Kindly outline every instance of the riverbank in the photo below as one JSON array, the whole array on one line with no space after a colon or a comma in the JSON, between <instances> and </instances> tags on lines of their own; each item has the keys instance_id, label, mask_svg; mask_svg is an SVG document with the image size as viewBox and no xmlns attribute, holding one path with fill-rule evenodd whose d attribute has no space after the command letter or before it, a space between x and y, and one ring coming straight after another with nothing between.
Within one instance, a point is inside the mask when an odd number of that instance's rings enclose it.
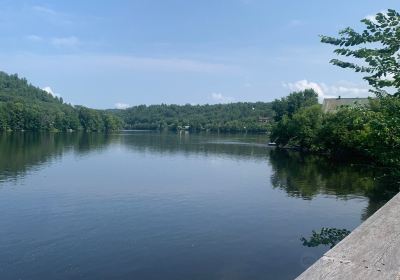
<instances>
[{"instance_id":1,"label":"riverbank","mask_svg":"<svg viewBox=\"0 0 400 280\"><path fill-rule=\"evenodd\" d=\"M400 194L398 194L393 198L342 241L332 249L326 253L313 265L298 277L297 280L312 280L361 279L365 280L380 279L400 279Z\"/></svg>"}]
</instances>

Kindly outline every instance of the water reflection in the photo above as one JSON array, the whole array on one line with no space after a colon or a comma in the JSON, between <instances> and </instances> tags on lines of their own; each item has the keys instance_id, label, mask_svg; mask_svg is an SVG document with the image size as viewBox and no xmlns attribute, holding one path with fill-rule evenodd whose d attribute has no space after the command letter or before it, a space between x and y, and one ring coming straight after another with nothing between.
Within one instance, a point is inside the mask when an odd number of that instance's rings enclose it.
<instances>
[{"instance_id":1,"label":"water reflection","mask_svg":"<svg viewBox=\"0 0 400 280\"><path fill-rule=\"evenodd\" d=\"M268 140L264 135L192 134L158 133L157 132L125 132L113 134L89 133L6 133L0 134L0 181L16 179L31 169L61 158L64 153L72 152L79 156L84 156L92 152L102 150L113 144L122 146L126 149L143 153L155 153L163 155L176 154L209 156L214 155L236 159L249 159L269 162L272 167L272 174L270 178L273 188L282 189L290 196L310 200L319 195L332 195L345 200L357 197L365 197L369 198L369 204L362 215L362 219L366 219L399 191L399 183L398 176L386 175L384 171L366 165L356 164L341 164L330 161L323 157L306 155L294 152L269 148L266 144Z\"/></svg>"},{"instance_id":2,"label":"water reflection","mask_svg":"<svg viewBox=\"0 0 400 280\"><path fill-rule=\"evenodd\" d=\"M165 155L174 154L195 155L197 154L205 156L210 155L217 155L240 159L252 158L265 159L268 157L268 150L266 135L250 135L201 133L196 134L182 133L178 134L170 133L159 133L157 134L149 132L150 133L140 133L128 134L129 137L122 138L122 143L129 149L140 152L154 152Z\"/></svg>"},{"instance_id":3,"label":"water reflection","mask_svg":"<svg viewBox=\"0 0 400 280\"><path fill-rule=\"evenodd\" d=\"M89 152L101 149L109 145L114 138L115 141L115 135L78 133L24 133L4 133L0 134L0 182L6 180L12 180L24 175L28 171L33 168L49 163L61 157L64 153L72 150L76 152L80 155L84 155Z\"/></svg>"},{"instance_id":4,"label":"water reflection","mask_svg":"<svg viewBox=\"0 0 400 280\"><path fill-rule=\"evenodd\" d=\"M319 232L313 231L312 230L312 234L308 239L304 237L300 238L301 242L302 240L303 246L310 247L316 247L321 245L330 246L330 248L332 248L343 239L348 235L350 234L350 231L346 229L328 228L323 227Z\"/></svg>"},{"instance_id":5,"label":"water reflection","mask_svg":"<svg viewBox=\"0 0 400 280\"><path fill-rule=\"evenodd\" d=\"M310 200L319 195L334 195L341 199L345 200L358 197L368 197L369 203L362 216L363 221L367 218L395 195L399 190L399 177L392 174L386 174L387 170L379 169L363 164L347 164L330 161L321 156L305 155L295 152L277 149L270 151L269 158L273 171L271 178L272 187L281 189L287 192L289 196L298 197L303 199Z\"/></svg>"}]
</instances>

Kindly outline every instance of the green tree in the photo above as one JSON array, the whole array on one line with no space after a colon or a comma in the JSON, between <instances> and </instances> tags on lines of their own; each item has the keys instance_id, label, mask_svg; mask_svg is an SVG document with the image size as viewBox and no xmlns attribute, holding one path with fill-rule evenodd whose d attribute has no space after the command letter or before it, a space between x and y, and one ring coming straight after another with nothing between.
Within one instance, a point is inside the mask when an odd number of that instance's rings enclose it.
<instances>
[{"instance_id":1,"label":"green tree","mask_svg":"<svg viewBox=\"0 0 400 280\"><path fill-rule=\"evenodd\" d=\"M104 129L107 131L112 131L120 129L122 124L120 119L108 113L104 113L103 116Z\"/></svg>"},{"instance_id":2,"label":"green tree","mask_svg":"<svg viewBox=\"0 0 400 280\"><path fill-rule=\"evenodd\" d=\"M271 133L271 137L278 145L283 146L288 145L301 147L303 149L311 150L315 151L320 149L318 138L322 125L323 115L320 103L315 105L314 105L301 108L290 117L288 114L284 115L281 120L274 125Z\"/></svg>"},{"instance_id":3,"label":"green tree","mask_svg":"<svg viewBox=\"0 0 400 280\"><path fill-rule=\"evenodd\" d=\"M394 10L390 9L387 12L379 13L372 19L365 18L360 21L365 24L365 29L360 33L349 27L339 32L339 37L321 36L321 42L340 47L333 51L339 55L359 59L365 63L359 64L338 59L331 59L331 63L340 67L353 69L357 72L368 73L364 78L374 89L373 91L379 96L389 95L400 96L400 57L399 53L400 45L400 14ZM394 89L389 94L388 88Z\"/></svg>"},{"instance_id":4,"label":"green tree","mask_svg":"<svg viewBox=\"0 0 400 280\"><path fill-rule=\"evenodd\" d=\"M298 110L301 108L313 105L318 104L318 94L312 89L304 89L306 90L291 93L289 96L278 99L272 102L272 109L275 113L274 117L275 121L280 121L284 115L288 115L290 117Z\"/></svg>"}]
</instances>

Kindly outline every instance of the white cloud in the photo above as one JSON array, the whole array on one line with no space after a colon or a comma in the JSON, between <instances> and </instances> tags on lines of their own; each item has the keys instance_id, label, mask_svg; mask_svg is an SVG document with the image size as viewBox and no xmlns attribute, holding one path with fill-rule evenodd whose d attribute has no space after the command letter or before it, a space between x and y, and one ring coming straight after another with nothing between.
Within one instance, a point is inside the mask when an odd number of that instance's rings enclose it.
<instances>
[{"instance_id":1,"label":"white cloud","mask_svg":"<svg viewBox=\"0 0 400 280\"><path fill-rule=\"evenodd\" d=\"M49 86L47 86L41 89L43 90L49 94L55 97L61 97L61 95L54 92L52 88Z\"/></svg>"},{"instance_id":2,"label":"white cloud","mask_svg":"<svg viewBox=\"0 0 400 280\"><path fill-rule=\"evenodd\" d=\"M340 81L335 84L331 85L327 85L326 83L320 83L304 80L300 80L292 83L283 83L284 87L292 91L298 91L313 88L318 95L319 102L322 102L324 98L332 98L340 96L343 97L366 97L370 95L367 86L355 84L347 81Z\"/></svg>"},{"instance_id":3,"label":"white cloud","mask_svg":"<svg viewBox=\"0 0 400 280\"><path fill-rule=\"evenodd\" d=\"M32 35L28 35L26 38L31 41L36 42L40 42L44 39L43 38L37 35L33 35L32 33Z\"/></svg>"},{"instance_id":4,"label":"white cloud","mask_svg":"<svg viewBox=\"0 0 400 280\"><path fill-rule=\"evenodd\" d=\"M325 94L321 86L317 83L305 80L300 80L292 83L291 82L287 83L283 83L283 85L284 87L289 89L292 91L299 91L307 89L314 89L316 93L320 96L324 96Z\"/></svg>"},{"instance_id":5,"label":"white cloud","mask_svg":"<svg viewBox=\"0 0 400 280\"><path fill-rule=\"evenodd\" d=\"M234 98L229 96L225 96L220 93L213 93L212 92L211 97L215 102L222 103L230 103L234 101L236 99Z\"/></svg>"},{"instance_id":6,"label":"white cloud","mask_svg":"<svg viewBox=\"0 0 400 280\"><path fill-rule=\"evenodd\" d=\"M114 104L115 108L120 109L126 109L130 107L130 105L126 103L124 103L118 102Z\"/></svg>"},{"instance_id":7,"label":"white cloud","mask_svg":"<svg viewBox=\"0 0 400 280\"><path fill-rule=\"evenodd\" d=\"M372 14L365 16L365 19L367 19L376 24L377 22L376 18L376 14ZM385 15L387 12L386 10L382 10L378 13L381 13Z\"/></svg>"},{"instance_id":8,"label":"white cloud","mask_svg":"<svg viewBox=\"0 0 400 280\"><path fill-rule=\"evenodd\" d=\"M326 85L325 83L321 83L321 87L322 87L324 92L333 95L344 95L347 97L360 97L367 96L369 92L367 87L363 87L355 84L344 82L342 82L335 85Z\"/></svg>"},{"instance_id":9,"label":"white cloud","mask_svg":"<svg viewBox=\"0 0 400 280\"><path fill-rule=\"evenodd\" d=\"M376 23L375 15L368 15L364 18L367 19L373 22L374 23Z\"/></svg>"},{"instance_id":10,"label":"white cloud","mask_svg":"<svg viewBox=\"0 0 400 280\"><path fill-rule=\"evenodd\" d=\"M80 44L80 40L76 37L74 36L70 36L68 37L64 37L52 38L51 40L51 44L58 47L67 47L71 48L76 47Z\"/></svg>"},{"instance_id":11,"label":"white cloud","mask_svg":"<svg viewBox=\"0 0 400 280\"><path fill-rule=\"evenodd\" d=\"M73 16L52 9L45 6L36 5L38 6L32 6L32 10L36 12L36 14L42 18L43 19L54 25L63 26L68 26L73 24L76 23L76 17L71 17Z\"/></svg>"}]
</instances>

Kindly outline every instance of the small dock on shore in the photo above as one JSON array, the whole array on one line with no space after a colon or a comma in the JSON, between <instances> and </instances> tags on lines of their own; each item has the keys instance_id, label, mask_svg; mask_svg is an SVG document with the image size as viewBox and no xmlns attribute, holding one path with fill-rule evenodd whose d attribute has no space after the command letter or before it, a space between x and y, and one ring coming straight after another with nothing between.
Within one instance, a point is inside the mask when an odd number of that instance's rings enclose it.
<instances>
[{"instance_id":1,"label":"small dock on shore","mask_svg":"<svg viewBox=\"0 0 400 280\"><path fill-rule=\"evenodd\" d=\"M385 279L400 280L400 194L399 193L343 240L325 254L320 259L297 278L297 280L343 280L347 279L356 280L366 280Z\"/></svg>"}]
</instances>

